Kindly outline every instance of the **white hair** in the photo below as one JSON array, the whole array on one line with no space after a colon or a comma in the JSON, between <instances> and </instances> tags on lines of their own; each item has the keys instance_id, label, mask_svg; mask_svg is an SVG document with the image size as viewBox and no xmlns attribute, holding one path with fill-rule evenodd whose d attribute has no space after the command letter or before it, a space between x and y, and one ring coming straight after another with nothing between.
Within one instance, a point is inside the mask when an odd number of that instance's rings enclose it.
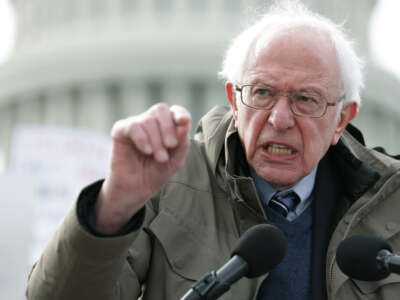
<instances>
[{"instance_id":1,"label":"white hair","mask_svg":"<svg viewBox=\"0 0 400 300\"><path fill-rule=\"evenodd\" d=\"M253 46L255 46L259 38L263 36L263 48L271 41L272 37L288 29L302 27L308 27L313 29L322 34L326 34L331 41L336 53L338 61L342 86L345 97L344 102L357 102L360 106L360 92L363 86L362 61L358 56L355 51L353 43L347 36L344 29L343 24L336 24L327 18L311 11L298 1L286 1L273 4L266 13L258 21L238 35L232 42L226 53L219 76L228 81L240 83L244 74L248 56ZM264 38L267 33L266 41Z\"/></svg>"}]
</instances>

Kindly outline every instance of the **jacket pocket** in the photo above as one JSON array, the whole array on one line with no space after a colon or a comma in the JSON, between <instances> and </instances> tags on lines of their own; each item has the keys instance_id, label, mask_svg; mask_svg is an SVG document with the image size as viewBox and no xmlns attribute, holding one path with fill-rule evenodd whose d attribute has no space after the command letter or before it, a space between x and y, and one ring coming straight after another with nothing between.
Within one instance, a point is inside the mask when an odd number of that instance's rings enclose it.
<instances>
[{"instance_id":1,"label":"jacket pocket","mask_svg":"<svg viewBox=\"0 0 400 300\"><path fill-rule=\"evenodd\" d=\"M385 279L378 281L368 281L352 280L355 284L360 290L364 295L373 294L379 294L384 295L388 293L396 293L396 295L399 295L400 291L400 275L392 274L390 276Z\"/></svg>"},{"instance_id":2,"label":"jacket pocket","mask_svg":"<svg viewBox=\"0 0 400 300\"><path fill-rule=\"evenodd\" d=\"M212 270L216 270L229 258L229 254L224 256L221 252L221 249L218 249L215 235L211 234L207 234L207 230L189 222L179 219L171 213L167 211L161 211L145 231L149 233L160 245L173 272L184 278L195 281L200 279L203 275Z\"/></svg>"}]
</instances>

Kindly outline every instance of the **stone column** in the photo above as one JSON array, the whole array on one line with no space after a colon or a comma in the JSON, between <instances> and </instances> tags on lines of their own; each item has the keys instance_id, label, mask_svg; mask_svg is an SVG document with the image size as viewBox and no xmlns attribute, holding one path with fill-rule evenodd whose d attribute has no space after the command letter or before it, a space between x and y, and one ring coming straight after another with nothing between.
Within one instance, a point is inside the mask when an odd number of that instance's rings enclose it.
<instances>
[{"instance_id":1,"label":"stone column","mask_svg":"<svg viewBox=\"0 0 400 300\"><path fill-rule=\"evenodd\" d=\"M61 88L48 91L47 96L44 102L44 123L50 125L69 127L73 126L74 116L74 104L71 93L70 89L66 88Z\"/></svg>"},{"instance_id":2,"label":"stone column","mask_svg":"<svg viewBox=\"0 0 400 300\"><path fill-rule=\"evenodd\" d=\"M42 124L43 120L42 100L45 95L44 93L31 93L33 94L28 94L20 96L16 103L17 107L16 118L18 125L37 125Z\"/></svg>"},{"instance_id":3,"label":"stone column","mask_svg":"<svg viewBox=\"0 0 400 300\"><path fill-rule=\"evenodd\" d=\"M208 110L217 105L229 105L229 102L225 94L224 82L216 79L215 80L211 80L209 83L209 88L208 86L209 91L207 95L206 102L206 109Z\"/></svg>"},{"instance_id":4,"label":"stone column","mask_svg":"<svg viewBox=\"0 0 400 300\"><path fill-rule=\"evenodd\" d=\"M79 99L77 99L77 114L76 119L78 127L86 128L105 133L109 132L111 128L111 121L113 112L115 108L111 104L106 88L100 83L98 84L89 84L83 85L81 90Z\"/></svg>"},{"instance_id":5,"label":"stone column","mask_svg":"<svg viewBox=\"0 0 400 300\"><path fill-rule=\"evenodd\" d=\"M121 117L123 118L141 113L148 109L150 106L147 100L146 88L144 82L140 81L128 80L130 81L124 81L121 86L121 102L122 112Z\"/></svg>"},{"instance_id":6,"label":"stone column","mask_svg":"<svg viewBox=\"0 0 400 300\"><path fill-rule=\"evenodd\" d=\"M176 104L180 105L186 108L186 109L190 109L192 105L190 98L189 85L187 81L182 78L176 77L172 77L174 78L169 78L165 80L164 95L161 96L164 98L159 100L165 102L171 105Z\"/></svg>"},{"instance_id":7,"label":"stone column","mask_svg":"<svg viewBox=\"0 0 400 300\"><path fill-rule=\"evenodd\" d=\"M4 105L0 109L0 173L7 168L7 162L9 161L11 141L13 130L15 126L16 118L16 105L14 101L10 101L10 102Z\"/></svg>"}]
</instances>

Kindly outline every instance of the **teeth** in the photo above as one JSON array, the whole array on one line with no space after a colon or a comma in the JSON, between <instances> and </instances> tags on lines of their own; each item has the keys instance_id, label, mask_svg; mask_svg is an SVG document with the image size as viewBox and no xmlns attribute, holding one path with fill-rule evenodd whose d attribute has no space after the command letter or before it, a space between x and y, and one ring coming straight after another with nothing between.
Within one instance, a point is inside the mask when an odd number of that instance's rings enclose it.
<instances>
[{"instance_id":1,"label":"teeth","mask_svg":"<svg viewBox=\"0 0 400 300\"><path fill-rule=\"evenodd\" d=\"M282 145L276 144L269 144L267 148L267 151L272 154L285 154L287 155L292 154L292 149Z\"/></svg>"}]
</instances>

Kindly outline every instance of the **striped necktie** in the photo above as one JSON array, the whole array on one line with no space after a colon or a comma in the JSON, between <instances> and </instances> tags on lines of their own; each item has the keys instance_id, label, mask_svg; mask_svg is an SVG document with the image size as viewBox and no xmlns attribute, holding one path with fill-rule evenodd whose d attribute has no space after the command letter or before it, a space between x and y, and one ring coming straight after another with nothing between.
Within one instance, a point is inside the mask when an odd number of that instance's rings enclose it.
<instances>
[{"instance_id":1,"label":"striped necktie","mask_svg":"<svg viewBox=\"0 0 400 300\"><path fill-rule=\"evenodd\" d=\"M271 199L268 204L268 206L286 218L289 212L294 211L294 210L299 203L300 201L299 196L293 191L283 192L277 192Z\"/></svg>"}]
</instances>

